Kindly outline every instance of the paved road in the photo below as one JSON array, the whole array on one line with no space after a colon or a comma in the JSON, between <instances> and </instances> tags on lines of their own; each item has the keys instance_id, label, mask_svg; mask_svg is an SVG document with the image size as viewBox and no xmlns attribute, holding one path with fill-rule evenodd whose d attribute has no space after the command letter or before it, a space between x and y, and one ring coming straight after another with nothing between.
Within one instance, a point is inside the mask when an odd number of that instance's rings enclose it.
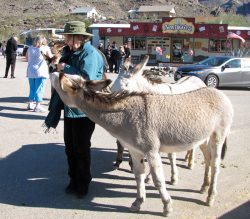
<instances>
[{"instance_id":1,"label":"paved road","mask_svg":"<svg viewBox=\"0 0 250 219\"><path fill-rule=\"evenodd\" d=\"M92 169L94 178L90 188L90 193L84 200L79 200L72 196L64 194L63 190L68 182L66 160L64 152L62 120L60 123L56 133L44 134L41 126L47 113L37 113L26 110L28 90L28 84L25 74L27 64L22 58L18 59L16 69L16 79L4 79L5 61L1 55L0 60L0 196L0 218L13 219L41 219L50 219L61 218L65 219L88 218L122 218L161 218L162 204L158 193L151 184L147 185L147 200L143 205L140 213L136 214L129 212L128 208L134 200L136 193L134 177L129 171L128 162L123 162L120 170L113 170L112 166L116 153L116 146L115 139L101 127L97 126L92 139ZM220 218L250 218L250 171L249 167L250 147L250 129L250 90L222 90L229 96L233 103L235 110L235 117L231 135L228 142L229 149L219 177L218 188L219 193L214 206L210 208L205 206L206 195L198 192L202 182L204 167L201 151L197 150L196 157L196 164L193 170L188 170L183 160L184 154L180 152L178 162L180 179L177 186L169 185L170 175L169 162L165 154L163 157L167 186L169 192L173 199L174 213L168 218L179 219L198 219L205 218L209 219ZM48 80L44 104L46 108L50 97L50 86ZM114 74L109 74L109 78L115 78Z\"/></svg>"}]
</instances>

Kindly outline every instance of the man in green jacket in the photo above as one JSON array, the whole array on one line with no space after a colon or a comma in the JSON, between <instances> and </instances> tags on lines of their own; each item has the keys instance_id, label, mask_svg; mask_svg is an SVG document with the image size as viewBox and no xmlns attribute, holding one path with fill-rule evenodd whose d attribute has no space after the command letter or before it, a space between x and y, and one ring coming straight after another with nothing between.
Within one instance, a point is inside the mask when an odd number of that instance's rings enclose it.
<instances>
[{"instance_id":1,"label":"man in green jacket","mask_svg":"<svg viewBox=\"0 0 250 219\"><path fill-rule=\"evenodd\" d=\"M92 178L90 169L91 161L91 153L90 149L91 145L91 137L95 128L95 123L90 120L85 114L76 108L71 108L65 105L64 108L64 135L65 149L68 162L68 174L70 178L70 182L66 189L66 193L71 193L76 194L78 198L82 198L88 193L89 185ZM103 71L103 60L97 49L93 47L89 41L92 35L92 34L86 32L85 23L78 21L72 21L65 24L63 32L67 46L64 49L62 53L62 57L57 67L57 71L62 71L68 74L75 74L80 75L89 80L98 80L102 79Z\"/></svg>"}]
</instances>

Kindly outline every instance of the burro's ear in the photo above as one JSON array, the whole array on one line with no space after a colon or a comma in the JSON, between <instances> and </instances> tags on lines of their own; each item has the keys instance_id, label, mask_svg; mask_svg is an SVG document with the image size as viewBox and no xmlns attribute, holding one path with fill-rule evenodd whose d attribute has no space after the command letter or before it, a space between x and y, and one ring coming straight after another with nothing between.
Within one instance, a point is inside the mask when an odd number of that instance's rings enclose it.
<instances>
[{"instance_id":1,"label":"burro's ear","mask_svg":"<svg viewBox=\"0 0 250 219\"><path fill-rule=\"evenodd\" d=\"M74 94L75 93L81 89L82 89L85 81L81 76L77 75L70 75L62 73L60 73L59 77L60 85L63 91L67 92L68 93Z\"/></svg>"},{"instance_id":2,"label":"burro's ear","mask_svg":"<svg viewBox=\"0 0 250 219\"><path fill-rule=\"evenodd\" d=\"M86 85L87 89L89 89L95 91L101 91L106 88L110 83L111 85L112 80L108 79L106 80L92 80L86 81Z\"/></svg>"},{"instance_id":3,"label":"burro's ear","mask_svg":"<svg viewBox=\"0 0 250 219\"><path fill-rule=\"evenodd\" d=\"M127 58L126 58L123 64L120 66L119 75L120 76L127 74L130 74L131 72L130 73L129 69L132 65L129 59Z\"/></svg>"},{"instance_id":4,"label":"burro's ear","mask_svg":"<svg viewBox=\"0 0 250 219\"><path fill-rule=\"evenodd\" d=\"M134 67L133 72L133 74L142 74L143 72L143 70L147 64L149 59L149 56L147 55L145 55L142 61Z\"/></svg>"}]
</instances>

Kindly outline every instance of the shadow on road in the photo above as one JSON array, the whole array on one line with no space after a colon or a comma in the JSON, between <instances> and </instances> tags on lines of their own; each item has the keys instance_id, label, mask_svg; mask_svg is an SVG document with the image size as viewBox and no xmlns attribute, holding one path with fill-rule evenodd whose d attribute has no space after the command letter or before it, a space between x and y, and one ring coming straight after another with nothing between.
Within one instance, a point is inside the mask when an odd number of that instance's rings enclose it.
<instances>
[{"instance_id":1,"label":"shadow on road","mask_svg":"<svg viewBox=\"0 0 250 219\"><path fill-rule=\"evenodd\" d=\"M47 114L40 115L28 114L19 114L15 112L24 112L28 111L26 107L28 106L26 105L25 105L28 100L28 98L26 97L7 97L5 98L0 98L0 117L4 117L8 118L28 120L32 119L35 120L44 120L45 116L47 116ZM17 106L7 106L3 103L14 103L12 104L19 103L24 103L23 107L21 108ZM44 105L46 104L41 104ZM1 112L4 111L6 112ZM45 98L44 100L46 100ZM2 103L4 104L1 104ZM13 113L14 112L16 113Z\"/></svg>"},{"instance_id":2,"label":"shadow on road","mask_svg":"<svg viewBox=\"0 0 250 219\"><path fill-rule=\"evenodd\" d=\"M0 185L0 203L18 206L40 207L70 209L89 209L98 210L93 207L98 205L91 205L91 199L96 196L101 197L116 197L123 196L127 197L127 194L122 194L118 192L107 191L111 188L118 188L119 185L100 183L93 180L91 187L92 187L90 196L83 200L79 200L69 195L64 194L64 188L68 182L66 158L64 151L64 146L60 144L39 144L33 145L31 144L22 146L22 148L6 157L0 160L0 176L1 180ZM109 155L115 152L107 151L101 151L98 149L92 148L92 160L103 160L103 164L97 168L93 168L93 177L96 178L103 177L108 178L109 174L102 175L105 173L112 170L112 161L114 156ZM108 158L110 165L102 165L105 164ZM132 193L131 197L135 195Z\"/></svg>"},{"instance_id":3,"label":"shadow on road","mask_svg":"<svg viewBox=\"0 0 250 219\"><path fill-rule=\"evenodd\" d=\"M14 113L16 114L10 113L2 113L1 110L2 110L0 105L0 117L12 118L15 119L32 120L44 120L47 114L40 115L28 114L20 114ZM27 111L27 109L24 109L8 107L9 110L22 111ZM8 108L4 107L5 110Z\"/></svg>"},{"instance_id":4,"label":"shadow on road","mask_svg":"<svg viewBox=\"0 0 250 219\"><path fill-rule=\"evenodd\" d=\"M245 219L250 218L250 201L247 202L234 209L219 217L217 218L220 219L236 219L234 218L241 219Z\"/></svg>"},{"instance_id":5,"label":"shadow on road","mask_svg":"<svg viewBox=\"0 0 250 219\"><path fill-rule=\"evenodd\" d=\"M28 97L3 97L5 98L0 98L0 103L24 103L28 101Z\"/></svg>"},{"instance_id":6,"label":"shadow on road","mask_svg":"<svg viewBox=\"0 0 250 219\"><path fill-rule=\"evenodd\" d=\"M65 194L64 189L68 182L66 158L63 144L31 144L22 146L19 150L11 154L5 158L0 159L0 203L18 206L64 209L79 209L91 211L116 212L126 212L129 214L128 206L111 205L100 203L93 201L95 197L102 198L136 198L136 188L135 184L129 185L118 183L114 180L134 180L134 175L130 174L127 176L119 176L117 171L113 171L113 167L112 163L115 158L115 150L110 149L92 148L92 167L93 181L90 186L90 193L85 199L77 200L74 196ZM202 205L201 201L182 197L173 197L173 199L177 199L185 201L191 201ZM147 196L151 198L160 198L158 193L148 191ZM112 183L100 182L99 178L111 179ZM122 191L124 189L133 189L130 193ZM153 214L151 212L143 211L139 214ZM153 213L160 216L160 213ZM195 191L186 191L190 193Z\"/></svg>"}]
</instances>

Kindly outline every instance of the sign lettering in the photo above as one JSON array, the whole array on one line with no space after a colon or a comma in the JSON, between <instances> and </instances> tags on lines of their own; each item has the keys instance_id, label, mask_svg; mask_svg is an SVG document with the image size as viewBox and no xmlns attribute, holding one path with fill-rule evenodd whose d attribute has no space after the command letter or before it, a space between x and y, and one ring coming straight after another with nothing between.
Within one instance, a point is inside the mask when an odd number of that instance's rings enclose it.
<instances>
[{"instance_id":1,"label":"sign lettering","mask_svg":"<svg viewBox=\"0 0 250 219\"><path fill-rule=\"evenodd\" d=\"M164 22L162 25L162 29L163 33L186 34L193 34L194 32L194 24L192 22L188 22L186 19L182 18L175 18L168 22Z\"/></svg>"}]
</instances>

